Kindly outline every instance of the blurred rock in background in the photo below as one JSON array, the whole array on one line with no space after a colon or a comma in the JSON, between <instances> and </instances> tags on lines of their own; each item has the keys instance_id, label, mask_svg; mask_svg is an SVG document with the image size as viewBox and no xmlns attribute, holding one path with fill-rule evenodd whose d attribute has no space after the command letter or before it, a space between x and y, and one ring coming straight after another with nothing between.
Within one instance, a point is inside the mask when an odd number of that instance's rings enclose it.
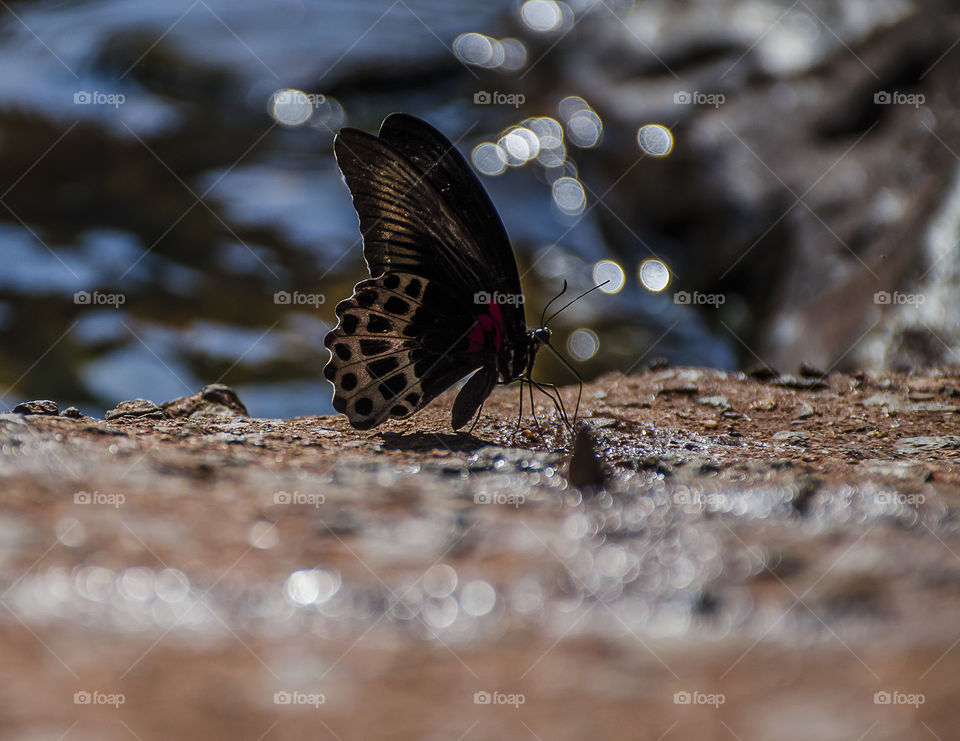
<instances>
[{"instance_id":1,"label":"blurred rock in background","mask_svg":"<svg viewBox=\"0 0 960 741\"><path fill-rule=\"evenodd\" d=\"M399 109L423 116L444 131L473 162L502 214L522 266L530 324L566 279L574 291L610 277L609 293L596 292L556 318L557 342L588 379L608 370L640 369L656 358L729 369L769 366L792 372L802 360L826 370L905 368L958 362L958 289L960 11L944 0L613 2L442 3L437 0L306 4L286 0L269 7L245 0L151 4L137 0L64 4L13 2L0 14L5 64L0 104L0 409L21 398L55 397L98 416L122 399L183 397L207 382L235 386L255 417L330 412L330 389L320 374L333 307L365 275L356 220L332 157L332 134L343 124L374 130L385 115ZM547 379L568 383L569 375L546 354L538 371Z\"/></svg>"}]
</instances>

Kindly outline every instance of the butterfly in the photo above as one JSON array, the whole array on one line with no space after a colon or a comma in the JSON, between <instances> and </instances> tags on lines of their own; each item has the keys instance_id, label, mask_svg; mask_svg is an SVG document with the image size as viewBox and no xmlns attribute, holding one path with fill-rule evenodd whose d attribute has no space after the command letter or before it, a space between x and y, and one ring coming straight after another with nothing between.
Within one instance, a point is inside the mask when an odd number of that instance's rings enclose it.
<instances>
[{"instance_id":1,"label":"butterfly","mask_svg":"<svg viewBox=\"0 0 960 741\"><path fill-rule=\"evenodd\" d=\"M527 329L517 263L501 219L481 183L452 143L431 125L409 114L393 113L384 120L377 136L352 128L341 128L333 142L336 159L359 219L369 278L356 284L352 296L336 305L337 324L323 340L331 355L323 374L334 385L333 406L357 429L368 430L390 419L406 419L454 384L473 372L454 399L451 426L458 431L476 416L495 385L525 380L544 389L529 378L538 349L551 341L548 327Z\"/></svg>"}]
</instances>

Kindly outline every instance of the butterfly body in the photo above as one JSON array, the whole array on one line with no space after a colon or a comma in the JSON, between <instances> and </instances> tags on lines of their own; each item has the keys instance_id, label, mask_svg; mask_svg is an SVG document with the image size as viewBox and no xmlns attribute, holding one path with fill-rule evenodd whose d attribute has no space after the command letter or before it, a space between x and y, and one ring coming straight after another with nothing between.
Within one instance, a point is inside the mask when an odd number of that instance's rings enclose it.
<instances>
[{"instance_id":1,"label":"butterfly body","mask_svg":"<svg viewBox=\"0 0 960 741\"><path fill-rule=\"evenodd\" d=\"M332 356L323 373L334 385L333 405L358 429L370 429L389 418L407 418L455 383L474 372L454 401L452 423L455 430L464 426L477 412L496 384L508 383L529 375L537 349L549 339L549 329L527 330L516 260L499 216L473 172L447 138L421 120L405 114L393 114L383 121L378 137L353 129L341 129L335 141L335 154L359 218L369 277L356 285L352 296L336 305L338 323L324 341Z\"/></svg>"}]
</instances>

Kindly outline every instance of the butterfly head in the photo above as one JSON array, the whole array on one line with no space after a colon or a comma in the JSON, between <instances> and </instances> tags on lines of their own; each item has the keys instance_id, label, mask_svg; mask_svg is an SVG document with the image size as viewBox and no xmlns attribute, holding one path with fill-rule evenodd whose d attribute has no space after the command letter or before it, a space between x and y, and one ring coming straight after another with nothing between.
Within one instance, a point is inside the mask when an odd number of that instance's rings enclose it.
<instances>
[{"instance_id":1,"label":"butterfly head","mask_svg":"<svg viewBox=\"0 0 960 741\"><path fill-rule=\"evenodd\" d=\"M549 344L552 334L552 333L549 327L544 326L532 330L528 330L528 334L531 346L534 351L544 344Z\"/></svg>"}]
</instances>

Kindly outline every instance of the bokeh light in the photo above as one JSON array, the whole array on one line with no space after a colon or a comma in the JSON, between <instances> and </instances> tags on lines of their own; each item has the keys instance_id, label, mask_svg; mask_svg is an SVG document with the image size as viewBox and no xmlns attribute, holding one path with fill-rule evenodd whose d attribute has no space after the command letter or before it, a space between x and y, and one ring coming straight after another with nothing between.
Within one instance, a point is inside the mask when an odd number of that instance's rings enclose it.
<instances>
[{"instance_id":1,"label":"bokeh light","mask_svg":"<svg viewBox=\"0 0 960 741\"><path fill-rule=\"evenodd\" d=\"M674 142L673 135L667 127L657 124L650 124L642 127L638 130L637 138L639 146L646 154L656 157L664 157L670 154L673 148Z\"/></svg>"},{"instance_id":2,"label":"bokeh light","mask_svg":"<svg viewBox=\"0 0 960 741\"><path fill-rule=\"evenodd\" d=\"M669 285L671 276L668 266L662 260L655 258L650 258L643 261L639 267L639 279L642 285L648 290L655 293L663 291Z\"/></svg>"},{"instance_id":3,"label":"bokeh light","mask_svg":"<svg viewBox=\"0 0 960 741\"><path fill-rule=\"evenodd\" d=\"M564 11L560 4L554 0L528 0L520 7L521 18L524 24L533 31L544 32L558 31L564 26Z\"/></svg>"},{"instance_id":4,"label":"bokeh light","mask_svg":"<svg viewBox=\"0 0 960 741\"><path fill-rule=\"evenodd\" d=\"M507 71L516 71L523 68L526 63L527 57L527 50L525 45L522 41L512 38L506 38L500 41L504 51L504 60L501 65L501 69Z\"/></svg>"},{"instance_id":5,"label":"bokeh light","mask_svg":"<svg viewBox=\"0 0 960 741\"><path fill-rule=\"evenodd\" d=\"M552 185L552 198L557 207L564 213L568 215L579 215L584 211L586 203L586 195L582 183L574 177L565 176L558 179Z\"/></svg>"},{"instance_id":6,"label":"bokeh light","mask_svg":"<svg viewBox=\"0 0 960 741\"><path fill-rule=\"evenodd\" d=\"M475 580L466 584L462 590L460 602L464 612L474 617L481 617L491 612L496 602L496 592L490 584L482 580Z\"/></svg>"},{"instance_id":7,"label":"bokeh light","mask_svg":"<svg viewBox=\"0 0 960 741\"><path fill-rule=\"evenodd\" d=\"M327 601L339 591L342 583L340 575L334 572L330 572L320 569L306 569L292 572L287 579L285 586L286 596L295 603L302 605L321 604Z\"/></svg>"},{"instance_id":8,"label":"bokeh light","mask_svg":"<svg viewBox=\"0 0 960 741\"><path fill-rule=\"evenodd\" d=\"M510 166L520 166L537 157L539 153L540 142L536 134L528 128L518 126L511 129L499 140L498 144L505 155L506 164Z\"/></svg>"},{"instance_id":9,"label":"bokeh light","mask_svg":"<svg viewBox=\"0 0 960 741\"><path fill-rule=\"evenodd\" d=\"M471 157L474 165L483 175L494 176L502 174L507 168L507 157L504 151L497 143L489 142L485 142L476 146L473 151Z\"/></svg>"},{"instance_id":10,"label":"bokeh light","mask_svg":"<svg viewBox=\"0 0 960 741\"><path fill-rule=\"evenodd\" d=\"M345 120L345 113L341 104L335 99L325 95L308 93L295 89L285 88L276 91L271 95L268 104L268 112L273 119L285 126L296 127L309 123L313 127L334 132L342 126Z\"/></svg>"},{"instance_id":11,"label":"bokeh light","mask_svg":"<svg viewBox=\"0 0 960 741\"><path fill-rule=\"evenodd\" d=\"M282 89L277 91L271 96L268 108L270 115L278 122L287 126L299 126L309 121L314 112L313 105L308 95L300 90L290 89Z\"/></svg>"},{"instance_id":12,"label":"bokeh light","mask_svg":"<svg viewBox=\"0 0 960 741\"><path fill-rule=\"evenodd\" d=\"M596 334L592 330L584 328L580 328L570 334L567 341L567 349L570 356L579 361L586 361L593 357L599 351L599 340Z\"/></svg>"},{"instance_id":13,"label":"bokeh light","mask_svg":"<svg viewBox=\"0 0 960 741\"><path fill-rule=\"evenodd\" d=\"M486 68L494 68L503 64L506 59L506 52L503 45L498 40L480 33L471 32L462 34L455 39L452 46L455 55L462 61L469 64Z\"/></svg>"},{"instance_id":14,"label":"bokeh light","mask_svg":"<svg viewBox=\"0 0 960 741\"><path fill-rule=\"evenodd\" d=\"M425 592L431 597L440 599L445 598L452 594L456 587L458 582L458 577L456 572L452 567L447 564L436 564L427 571L423 578L423 587Z\"/></svg>"},{"instance_id":15,"label":"bokeh light","mask_svg":"<svg viewBox=\"0 0 960 741\"><path fill-rule=\"evenodd\" d=\"M596 285L599 285L606 282L599 290L608 294L615 294L621 291L625 284L625 273L622 267L617 263L611 260L601 260L594 265L593 272L593 279Z\"/></svg>"},{"instance_id":16,"label":"bokeh light","mask_svg":"<svg viewBox=\"0 0 960 741\"><path fill-rule=\"evenodd\" d=\"M590 148L598 145L602 132L602 123L600 118L594 111L583 109L574 113L567 122L567 135L571 142L580 148Z\"/></svg>"}]
</instances>

